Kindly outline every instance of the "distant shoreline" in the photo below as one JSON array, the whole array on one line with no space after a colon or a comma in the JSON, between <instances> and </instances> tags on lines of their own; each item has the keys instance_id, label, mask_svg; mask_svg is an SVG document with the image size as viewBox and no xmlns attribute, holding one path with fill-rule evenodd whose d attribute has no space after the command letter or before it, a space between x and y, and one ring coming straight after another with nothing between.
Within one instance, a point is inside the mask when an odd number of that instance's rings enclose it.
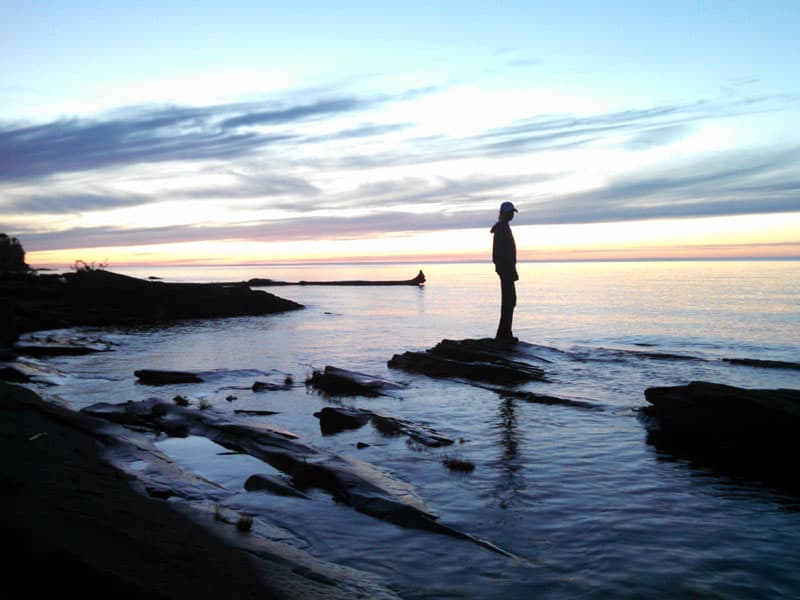
<instances>
[{"instance_id":1,"label":"distant shoreline","mask_svg":"<svg viewBox=\"0 0 800 600\"><path fill-rule=\"evenodd\" d=\"M415 260L410 258L401 260L349 261L313 261L216 264L202 263L169 263L165 264L145 263L122 263L109 265L109 270L124 268L135 268L139 269L150 268L211 268L215 269L246 268L333 267L354 267L405 266L421 264L426 265L457 264L488 264L492 261L488 256L484 259L442 260L429 259ZM526 264L572 264L635 263L730 262L789 262L800 261L800 256L786 256L782 257L723 257L653 258L579 259L549 259L545 260L529 259L521 259L517 263ZM48 264L41 266L31 265L32 271L69 271L69 267Z\"/></svg>"}]
</instances>

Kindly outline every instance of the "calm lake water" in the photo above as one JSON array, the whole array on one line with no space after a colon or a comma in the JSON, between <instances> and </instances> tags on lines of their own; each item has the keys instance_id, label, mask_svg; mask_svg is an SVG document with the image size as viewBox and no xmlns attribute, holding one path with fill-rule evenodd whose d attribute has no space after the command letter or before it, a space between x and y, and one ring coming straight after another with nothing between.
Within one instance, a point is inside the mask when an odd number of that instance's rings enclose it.
<instances>
[{"instance_id":1,"label":"calm lake water","mask_svg":"<svg viewBox=\"0 0 800 600\"><path fill-rule=\"evenodd\" d=\"M652 446L636 416L648 387L702 380L753 388L800 387L800 371L732 365L722 359L739 358L800 362L800 262L792 261L714 262L522 263L514 333L537 348L549 381L529 384L523 389L601 404L604 410L590 411L504 399L487 389L390 370L386 362L397 352L427 349L443 339L492 337L499 317L499 284L490 264L468 264L112 269L124 273L176 281L243 281L255 276L280 280L409 279L422 267L429 281L425 287L275 287L267 291L303 303L307 309L274 316L183 322L166 328L81 330L58 333L106 341L114 351L88 356L29 361L42 369L39 390L77 409L99 401L120 402L181 394L210 402L217 410L261 409L279 412L263 420L285 427L312 444L364 460L412 485L442 522L488 540L521 558L510 559L463 540L402 528L362 515L316 491L310 501L243 492L242 483L250 474L272 470L250 457L219 455L222 449L202 439L162 440L159 447L192 470L233 490L229 506L253 513L265 534L286 539L320 558L368 572L405 598L658 597L767 598L800 597L800 498L776 488L675 457ZM428 425L461 442L444 450L410 447L403 438L386 438L371 427L323 437L313 413L332 403L369 408ZM329 364L409 384L391 397L331 400L308 390L301 384L314 369ZM132 372L143 367L208 372L205 384L152 388L137 384ZM298 384L287 392L252 393L253 381L281 381L290 373ZM450 473L440 462L447 456L473 461L476 468L471 474Z\"/></svg>"}]
</instances>

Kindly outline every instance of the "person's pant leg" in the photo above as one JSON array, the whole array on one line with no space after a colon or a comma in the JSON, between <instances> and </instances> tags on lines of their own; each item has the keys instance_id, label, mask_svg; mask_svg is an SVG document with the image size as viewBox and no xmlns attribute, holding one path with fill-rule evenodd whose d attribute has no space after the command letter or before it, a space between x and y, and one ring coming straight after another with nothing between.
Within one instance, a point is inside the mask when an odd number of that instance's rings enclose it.
<instances>
[{"instance_id":1,"label":"person's pant leg","mask_svg":"<svg viewBox=\"0 0 800 600\"><path fill-rule=\"evenodd\" d=\"M516 296L515 283L512 277L500 275L501 289L501 314L496 337L499 338L512 338L512 330L513 314L517 299Z\"/></svg>"}]
</instances>

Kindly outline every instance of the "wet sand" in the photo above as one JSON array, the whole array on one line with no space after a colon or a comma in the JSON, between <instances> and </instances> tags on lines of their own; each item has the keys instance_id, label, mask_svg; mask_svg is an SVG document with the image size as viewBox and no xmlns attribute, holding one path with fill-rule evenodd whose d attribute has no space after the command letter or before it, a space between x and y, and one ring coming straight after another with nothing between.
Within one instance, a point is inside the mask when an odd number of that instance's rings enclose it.
<instances>
[{"instance_id":1,"label":"wet sand","mask_svg":"<svg viewBox=\"0 0 800 600\"><path fill-rule=\"evenodd\" d=\"M20 595L37 597L42 594L87 597L198 599L209 598L353 598L353 589L346 590L312 575L289 559L278 556L267 557L237 540L249 536L227 523L218 523L207 514L203 525L176 509L172 503L138 493L131 484L131 478L111 465L102 458L103 421L50 404L25 387L0 383L0 524L2 530L0 549L6 590L20 589Z\"/></svg>"}]
</instances>

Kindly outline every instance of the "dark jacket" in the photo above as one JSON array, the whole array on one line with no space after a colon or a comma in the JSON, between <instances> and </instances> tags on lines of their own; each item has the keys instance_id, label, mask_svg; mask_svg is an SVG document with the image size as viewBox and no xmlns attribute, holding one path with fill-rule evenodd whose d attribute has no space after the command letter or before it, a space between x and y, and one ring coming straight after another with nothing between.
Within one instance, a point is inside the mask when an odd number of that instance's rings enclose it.
<instances>
[{"instance_id":1,"label":"dark jacket","mask_svg":"<svg viewBox=\"0 0 800 600\"><path fill-rule=\"evenodd\" d=\"M516 269L516 247L514 238L508 221L500 220L490 229L494 235L493 242L493 260L496 272L502 277L512 276L514 281L518 280L518 275Z\"/></svg>"}]
</instances>

